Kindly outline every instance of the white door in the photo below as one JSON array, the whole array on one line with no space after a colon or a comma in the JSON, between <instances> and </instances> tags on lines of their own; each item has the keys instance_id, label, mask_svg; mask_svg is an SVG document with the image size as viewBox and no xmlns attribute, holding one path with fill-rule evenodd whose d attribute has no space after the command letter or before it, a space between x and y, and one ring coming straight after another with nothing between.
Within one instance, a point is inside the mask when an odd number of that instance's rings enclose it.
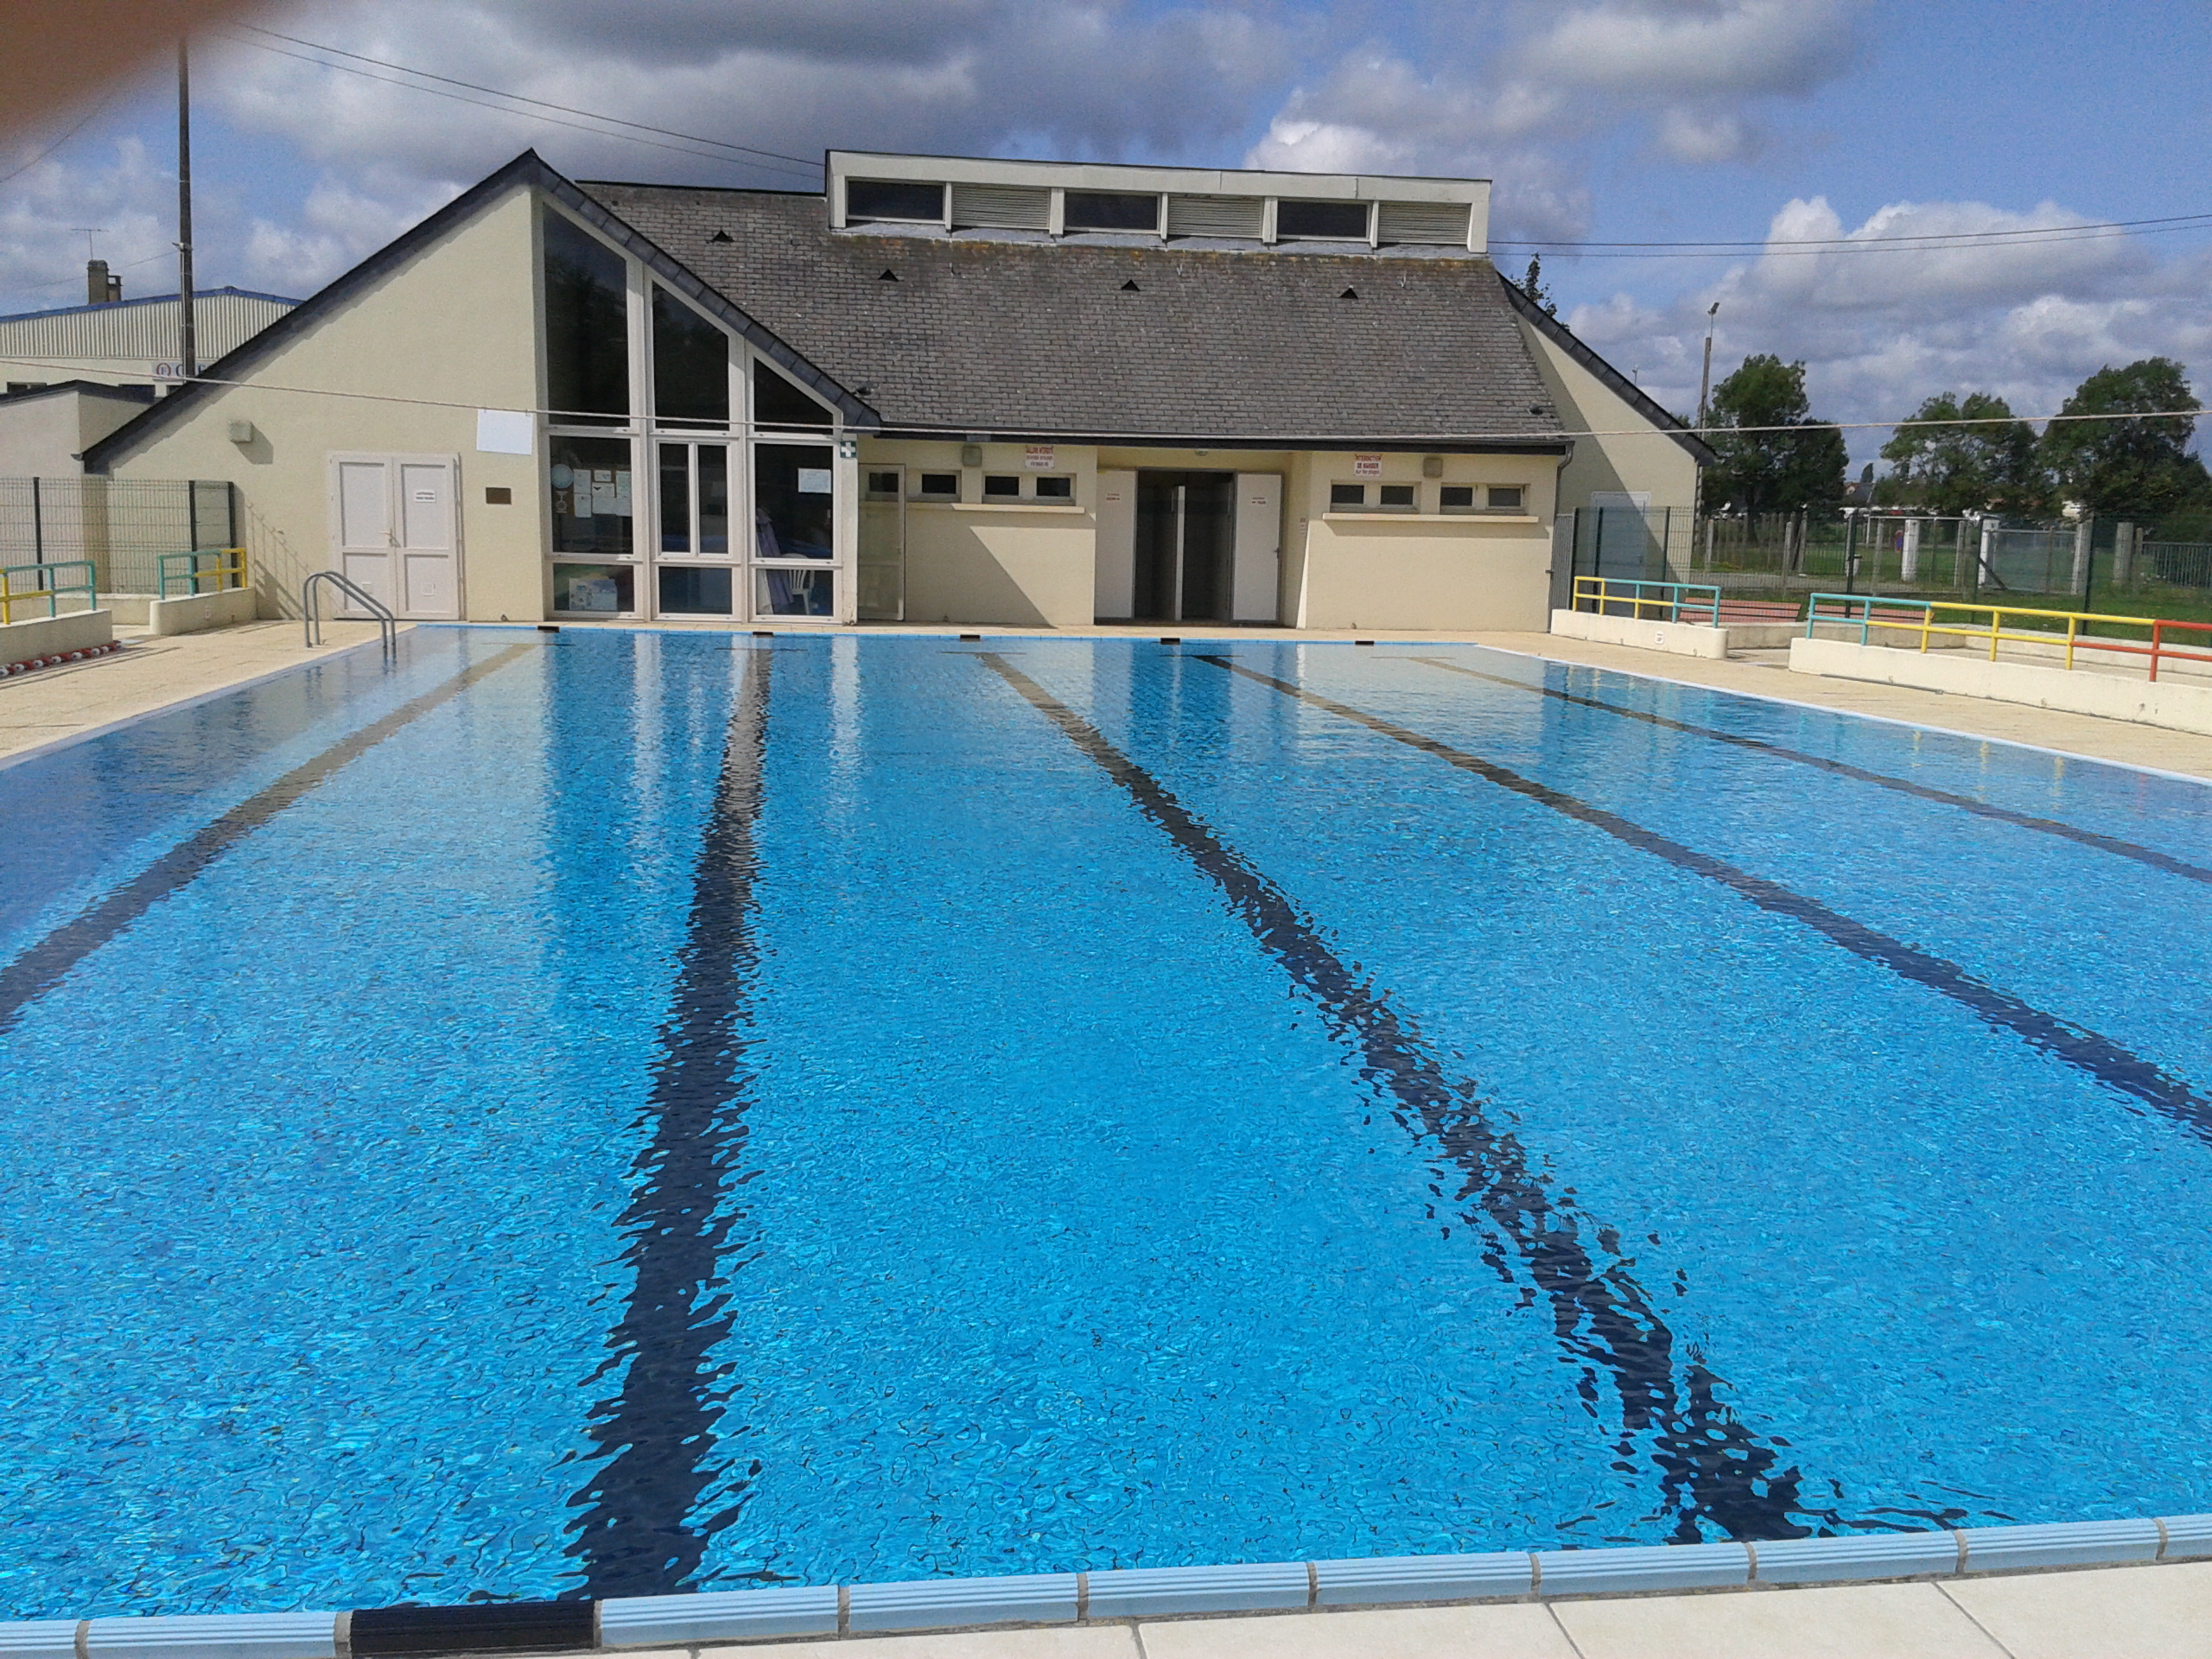
<instances>
[{"instance_id":1,"label":"white door","mask_svg":"<svg viewBox=\"0 0 2212 1659\"><path fill-rule=\"evenodd\" d=\"M1134 611L1137 476L1135 471L1102 470L1096 475L1098 500L1096 515L1094 619L1126 621Z\"/></svg>"},{"instance_id":2,"label":"white door","mask_svg":"<svg viewBox=\"0 0 2212 1659\"><path fill-rule=\"evenodd\" d=\"M334 566L404 620L456 620L461 613L457 499L458 457L448 455L333 454L329 459L330 513ZM363 614L349 604L340 614Z\"/></svg>"},{"instance_id":3,"label":"white door","mask_svg":"<svg viewBox=\"0 0 2212 1659\"><path fill-rule=\"evenodd\" d=\"M1273 474L1237 474L1236 480L1231 620L1242 622L1275 622L1280 619L1279 580L1282 493L1282 477Z\"/></svg>"}]
</instances>

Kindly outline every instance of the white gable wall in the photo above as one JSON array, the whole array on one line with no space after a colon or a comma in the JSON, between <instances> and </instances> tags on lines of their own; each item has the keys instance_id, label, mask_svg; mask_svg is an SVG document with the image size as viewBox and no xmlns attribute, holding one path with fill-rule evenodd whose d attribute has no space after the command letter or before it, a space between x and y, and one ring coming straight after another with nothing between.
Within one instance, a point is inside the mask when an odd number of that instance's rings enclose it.
<instances>
[{"instance_id":1,"label":"white gable wall","mask_svg":"<svg viewBox=\"0 0 2212 1659\"><path fill-rule=\"evenodd\" d=\"M542 617L549 496L540 483L543 451L542 423L533 456L476 454L477 410L542 408L543 372L537 325L534 193L522 184L326 312L241 377L243 383L206 397L180 422L110 461L114 477L230 479L239 486L245 536L264 616L296 614L304 577L331 565L327 460L334 451L458 454L462 612L470 620L536 620ZM506 486L512 504L487 505L486 486ZM231 423L251 422L251 441L232 442Z\"/></svg>"},{"instance_id":2,"label":"white gable wall","mask_svg":"<svg viewBox=\"0 0 2212 1659\"><path fill-rule=\"evenodd\" d=\"M1592 493L1622 492L1649 494L1650 506L1688 512L1694 504L1699 465L1684 447L1524 319L1516 319L1527 346L1570 435L1594 432L1601 436L1573 435L1573 454L1559 479L1558 513L1589 506Z\"/></svg>"}]
</instances>

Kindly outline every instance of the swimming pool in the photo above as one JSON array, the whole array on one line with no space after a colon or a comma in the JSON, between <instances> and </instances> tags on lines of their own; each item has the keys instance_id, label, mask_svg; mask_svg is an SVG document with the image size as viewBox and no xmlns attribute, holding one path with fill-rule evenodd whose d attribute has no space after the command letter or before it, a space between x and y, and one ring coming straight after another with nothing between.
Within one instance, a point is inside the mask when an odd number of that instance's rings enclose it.
<instances>
[{"instance_id":1,"label":"swimming pool","mask_svg":"<svg viewBox=\"0 0 2212 1659\"><path fill-rule=\"evenodd\" d=\"M0 772L1 1173L0 1478L5 1617L261 1610L1932 1527L2212 1510L2212 1366L2201 1255L2212 1157L2212 789L2120 768L1465 647L416 629L396 670L344 658Z\"/></svg>"}]
</instances>

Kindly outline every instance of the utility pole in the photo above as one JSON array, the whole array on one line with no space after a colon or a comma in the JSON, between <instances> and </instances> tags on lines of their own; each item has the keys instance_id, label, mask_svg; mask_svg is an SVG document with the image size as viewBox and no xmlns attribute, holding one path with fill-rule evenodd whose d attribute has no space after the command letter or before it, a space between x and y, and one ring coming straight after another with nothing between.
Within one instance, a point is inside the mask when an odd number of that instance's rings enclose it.
<instances>
[{"instance_id":1,"label":"utility pole","mask_svg":"<svg viewBox=\"0 0 2212 1659\"><path fill-rule=\"evenodd\" d=\"M1708 309L1708 326L1704 342L1703 360L1697 415L1697 426L1702 429L1707 422L1714 327L1719 304L1716 300Z\"/></svg>"},{"instance_id":2,"label":"utility pole","mask_svg":"<svg viewBox=\"0 0 2212 1659\"><path fill-rule=\"evenodd\" d=\"M187 381L197 376L191 188L188 40L181 36L178 47L178 158L179 198L178 234L180 299L179 327L179 369Z\"/></svg>"}]
</instances>

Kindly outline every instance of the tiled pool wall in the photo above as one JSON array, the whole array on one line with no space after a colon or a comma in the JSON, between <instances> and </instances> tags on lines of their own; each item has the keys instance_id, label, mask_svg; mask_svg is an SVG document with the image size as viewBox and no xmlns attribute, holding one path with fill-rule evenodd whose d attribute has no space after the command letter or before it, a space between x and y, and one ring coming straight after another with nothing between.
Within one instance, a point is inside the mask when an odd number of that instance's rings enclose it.
<instances>
[{"instance_id":1,"label":"tiled pool wall","mask_svg":"<svg viewBox=\"0 0 2212 1659\"><path fill-rule=\"evenodd\" d=\"M437 1655L569 1652L1255 1612L1287 1612L1486 1601L1525 1601L1947 1578L2212 1560L2212 1514L2129 1520L1702 1544L1160 1568L764 1589L591 1601L496 1602L329 1612L54 1619L0 1624L0 1659L426 1659Z\"/></svg>"}]
</instances>

